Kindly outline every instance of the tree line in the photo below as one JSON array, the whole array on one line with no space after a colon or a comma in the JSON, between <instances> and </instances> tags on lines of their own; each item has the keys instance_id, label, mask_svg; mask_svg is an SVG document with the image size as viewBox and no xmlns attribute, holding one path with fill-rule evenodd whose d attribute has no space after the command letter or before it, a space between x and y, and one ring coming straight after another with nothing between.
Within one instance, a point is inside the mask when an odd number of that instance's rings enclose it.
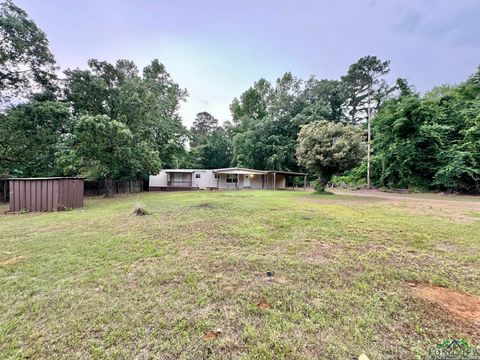
<instances>
[{"instance_id":1,"label":"tree line","mask_svg":"<svg viewBox=\"0 0 480 360\"><path fill-rule=\"evenodd\" d=\"M0 176L84 176L90 179L122 179L145 178L163 168L193 167L198 168L217 168L233 166L275 170L308 171L316 180L316 188L321 191L328 183L468 192L480 192L480 70L458 85L441 85L422 95L403 78L391 83L387 80L391 64L374 56L365 56L350 66L340 79L299 79L288 71L273 83L261 78L230 103L232 119L221 124L211 113L199 112L189 130L183 125L178 109L188 96L187 91L174 81L163 65L156 59L140 70L133 61L121 59L114 63L91 59L85 69L66 69L60 77L54 57L49 50L47 37L28 15L11 1L6 0L0 6L0 106Z\"/></svg>"}]
</instances>

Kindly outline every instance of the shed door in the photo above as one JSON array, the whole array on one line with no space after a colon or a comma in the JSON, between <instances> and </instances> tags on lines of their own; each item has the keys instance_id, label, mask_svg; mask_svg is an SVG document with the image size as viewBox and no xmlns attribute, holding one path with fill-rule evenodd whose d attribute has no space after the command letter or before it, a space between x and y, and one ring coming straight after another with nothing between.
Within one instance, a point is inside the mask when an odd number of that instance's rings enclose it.
<instances>
[{"instance_id":1,"label":"shed door","mask_svg":"<svg viewBox=\"0 0 480 360\"><path fill-rule=\"evenodd\" d=\"M251 186L250 181L250 175L244 175L244 187L249 187Z\"/></svg>"}]
</instances>

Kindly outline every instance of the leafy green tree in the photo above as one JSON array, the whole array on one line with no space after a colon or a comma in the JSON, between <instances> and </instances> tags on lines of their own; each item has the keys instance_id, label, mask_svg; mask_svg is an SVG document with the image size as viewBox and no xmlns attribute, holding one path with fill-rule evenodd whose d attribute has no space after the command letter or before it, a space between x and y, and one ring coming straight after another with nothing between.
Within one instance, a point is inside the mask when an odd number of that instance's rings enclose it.
<instances>
[{"instance_id":1,"label":"leafy green tree","mask_svg":"<svg viewBox=\"0 0 480 360\"><path fill-rule=\"evenodd\" d=\"M316 120L320 118L332 121L341 121L343 118L343 110L342 106L346 100L344 90L341 82L336 80L325 80L327 79L318 80L314 77L312 77L306 81L305 86L300 96L300 100L303 104L303 108L299 114L295 117L294 121L299 125L303 125Z\"/></svg>"},{"instance_id":2,"label":"leafy green tree","mask_svg":"<svg viewBox=\"0 0 480 360\"><path fill-rule=\"evenodd\" d=\"M38 28L33 20L29 17L25 11L18 7L10 0L5 0L0 5L0 105L12 97L22 97L30 94L35 91L54 91L55 70L56 70L55 60L49 49L47 37L43 31Z\"/></svg>"},{"instance_id":3,"label":"leafy green tree","mask_svg":"<svg viewBox=\"0 0 480 360\"><path fill-rule=\"evenodd\" d=\"M66 71L66 82L65 97L73 103L74 115L106 115L126 125L133 135L133 141L137 143L146 142L160 155L163 167L176 167L181 159L186 153L184 146L187 136L187 131L182 124L179 112L179 105L186 99L187 92L174 82L164 66L156 59L144 68L141 75L135 64L127 60L119 60L114 64L93 59L88 62L89 69L85 70L75 69Z\"/></svg>"},{"instance_id":4,"label":"leafy green tree","mask_svg":"<svg viewBox=\"0 0 480 360\"><path fill-rule=\"evenodd\" d=\"M0 115L0 174L7 176L21 176L25 177L44 176L58 176L62 171L55 166L55 153L65 137L71 132L71 116L67 105L61 102L47 101L35 102L18 105L9 109L5 114Z\"/></svg>"},{"instance_id":5,"label":"leafy green tree","mask_svg":"<svg viewBox=\"0 0 480 360\"><path fill-rule=\"evenodd\" d=\"M231 107L234 124L234 133L233 142L234 146L233 165L262 169L296 170L298 166L295 157L295 145L298 128L298 123L293 120L301 111L303 105L300 98L302 81L290 73L286 73L276 81L275 87L262 79L256 83L241 96L239 100L235 99Z\"/></svg>"},{"instance_id":6,"label":"leafy green tree","mask_svg":"<svg viewBox=\"0 0 480 360\"><path fill-rule=\"evenodd\" d=\"M339 123L334 123L324 120L312 122L302 127L298 136L298 145L296 149L296 153L299 163L309 170L317 175L318 179L315 186L316 192L322 192L333 176L341 173L354 167L360 163L365 155L365 149L364 134L362 130L351 125L347 125Z\"/></svg>"},{"instance_id":7,"label":"leafy green tree","mask_svg":"<svg viewBox=\"0 0 480 360\"><path fill-rule=\"evenodd\" d=\"M136 178L144 174L158 173L160 169L160 160L158 152L147 141L135 142L133 134L124 123L111 119L105 115L82 115L76 123L72 135L64 151L58 153L57 163L66 175L75 175L80 174L90 179L129 179Z\"/></svg>"}]
</instances>

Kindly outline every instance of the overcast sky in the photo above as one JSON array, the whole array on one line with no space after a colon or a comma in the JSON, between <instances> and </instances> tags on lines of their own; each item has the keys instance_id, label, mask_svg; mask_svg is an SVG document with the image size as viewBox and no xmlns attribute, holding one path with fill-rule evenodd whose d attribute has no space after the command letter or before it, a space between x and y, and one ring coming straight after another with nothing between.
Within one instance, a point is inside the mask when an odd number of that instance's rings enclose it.
<instances>
[{"instance_id":1,"label":"overcast sky","mask_svg":"<svg viewBox=\"0 0 480 360\"><path fill-rule=\"evenodd\" d=\"M16 0L15 3L27 11L49 38L51 49L62 69L73 67L85 68L88 58L113 61L122 58L132 59L141 68L155 57L164 63L176 82L188 89L190 96L180 110L185 124L190 126L197 112L208 111L221 120L230 119L229 105L234 96L238 96L260 77L273 81L287 70L300 77L337 78L346 72L349 65L364 55L375 55L384 60L391 60L391 77L405 77L421 92L439 84L460 82L475 71L480 62L480 0L314 0L310 1L250 0L235 1L223 0L208 1L126 0Z\"/></svg>"}]
</instances>

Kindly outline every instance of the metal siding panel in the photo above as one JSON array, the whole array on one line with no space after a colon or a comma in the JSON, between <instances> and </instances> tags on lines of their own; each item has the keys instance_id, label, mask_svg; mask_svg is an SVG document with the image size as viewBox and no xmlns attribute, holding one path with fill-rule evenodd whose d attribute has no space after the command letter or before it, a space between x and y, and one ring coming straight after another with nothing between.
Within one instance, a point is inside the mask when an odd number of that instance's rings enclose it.
<instances>
[{"instance_id":1,"label":"metal siding panel","mask_svg":"<svg viewBox=\"0 0 480 360\"><path fill-rule=\"evenodd\" d=\"M66 181L67 185L67 190L66 194L67 198L67 206L68 208L72 208L72 193L73 187L72 180L68 180Z\"/></svg>"},{"instance_id":2,"label":"metal siding panel","mask_svg":"<svg viewBox=\"0 0 480 360\"><path fill-rule=\"evenodd\" d=\"M42 211L42 200L41 202L42 196L42 182L40 181L35 181L36 195L36 211Z\"/></svg>"},{"instance_id":3,"label":"metal siding panel","mask_svg":"<svg viewBox=\"0 0 480 360\"><path fill-rule=\"evenodd\" d=\"M37 203L37 199L36 195L37 191L37 186L36 181L32 182L31 183L30 190L31 190L30 194L30 198L31 206L32 211L37 211L37 207L38 207Z\"/></svg>"},{"instance_id":4,"label":"metal siding panel","mask_svg":"<svg viewBox=\"0 0 480 360\"><path fill-rule=\"evenodd\" d=\"M10 206L10 211L15 211L15 197L14 186L15 188L14 181L10 179L9 184L10 190L9 188L10 194L10 198L9 202Z\"/></svg>"},{"instance_id":5,"label":"metal siding panel","mask_svg":"<svg viewBox=\"0 0 480 360\"><path fill-rule=\"evenodd\" d=\"M15 211L15 182L12 180L11 179L9 186L10 184L10 211Z\"/></svg>"},{"instance_id":6,"label":"metal siding panel","mask_svg":"<svg viewBox=\"0 0 480 360\"><path fill-rule=\"evenodd\" d=\"M25 208L25 181L20 181L19 184L19 206L20 210L26 209Z\"/></svg>"},{"instance_id":7,"label":"metal siding panel","mask_svg":"<svg viewBox=\"0 0 480 360\"><path fill-rule=\"evenodd\" d=\"M77 208L78 206L78 184L76 180L73 180L72 183L72 208Z\"/></svg>"},{"instance_id":8,"label":"metal siding panel","mask_svg":"<svg viewBox=\"0 0 480 360\"><path fill-rule=\"evenodd\" d=\"M15 206L16 210L14 211L20 211L21 204L20 191L20 185L21 187L20 181L17 180L15 184L15 191L16 195Z\"/></svg>"},{"instance_id":9,"label":"metal siding panel","mask_svg":"<svg viewBox=\"0 0 480 360\"><path fill-rule=\"evenodd\" d=\"M77 181L79 181L79 196L80 200L79 203L79 207L83 207L84 205L84 180L82 179Z\"/></svg>"},{"instance_id":10,"label":"metal siding panel","mask_svg":"<svg viewBox=\"0 0 480 360\"><path fill-rule=\"evenodd\" d=\"M58 209L58 198L59 182L60 184L61 180L53 180L53 187L52 194L53 206L52 204L53 211L57 211Z\"/></svg>"},{"instance_id":11,"label":"metal siding panel","mask_svg":"<svg viewBox=\"0 0 480 360\"><path fill-rule=\"evenodd\" d=\"M60 181L59 182L58 199L57 204L58 202L58 207L64 207L63 194L63 189L64 181L62 180Z\"/></svg>"},{"instance_id":12,"label":"metal siding panel","mask_svg":"<svg viewBox=\"0 0 480 360\"><path fill-rule=\"evenodd\" d=\"M48 207L48 202L47 198L48 190L48 185L47 180L41 180L42 184L42 191L41 189L42 197L42 202L41 211L47 211Z\"/></svg>"},{"instance_id":13,"label":"metal siding panel","mask_svg":"<svg viewBox=\"0 0 480 360\"><path fill-rule=\"evenodd\" d=\"M29 181L27 182L26 180L25 185L25 200L26 210L27 208L30 212L31 210L31 182Z\"/></svg>"},{"instance_id":14,"label":"metal siding panel","mask_svg":"<svg viewBox=\"0 0 480 360\"><path fill-rule=\"evenodd\" d=\"M53 186L54 180L48 180L48 192L47 196L48 200L48 211L53 211Z\"/></svg>"}]
</instances>

